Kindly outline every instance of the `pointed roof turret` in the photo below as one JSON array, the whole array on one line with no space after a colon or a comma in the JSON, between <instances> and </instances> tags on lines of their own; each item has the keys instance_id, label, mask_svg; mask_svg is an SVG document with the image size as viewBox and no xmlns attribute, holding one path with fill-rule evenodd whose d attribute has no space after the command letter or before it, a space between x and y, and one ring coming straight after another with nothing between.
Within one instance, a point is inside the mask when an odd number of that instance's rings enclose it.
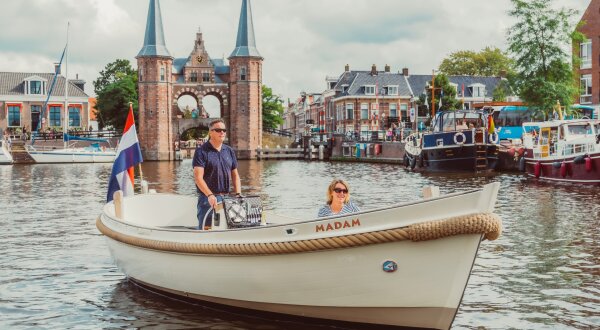
<instances>
[{"instance_id":1,"label":"pointed roof turret","mask_svg":"<svg viewBox=\"0 0 600 330\"><path fill-rule=\"evenodd\" d=\"M162 18L159 0L150 0L149 5L145 35L144 44L137 56L161 56L172 57L166 47L162 23Z\"/></svg>"},{"instance_id":2,"label":"pointed roof turret","mask_svg":"<svg viewBox=\"0 0 600 330\"><path fill-rule=\"evenodd\" d=\"M252 14L250 0L242 0L242 4L239 22L236 47L229 57L262 57L256 48L255 41Z\"/></svg>"}]
</instances>

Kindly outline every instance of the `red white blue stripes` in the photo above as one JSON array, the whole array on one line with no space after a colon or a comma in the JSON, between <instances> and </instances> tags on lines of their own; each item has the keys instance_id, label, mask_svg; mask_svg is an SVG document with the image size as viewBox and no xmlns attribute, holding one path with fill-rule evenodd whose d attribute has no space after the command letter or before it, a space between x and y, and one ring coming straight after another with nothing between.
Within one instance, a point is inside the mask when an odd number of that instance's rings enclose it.
<instances>
[{"instance_id":1,"label":"red white blue stripes","mask_svg":"<svg viewBox=\"0 0 600 330\"><path fill-rule=\"evenodd\" d=\"M123 196L134 195L134 166L143 161L134 121L132 105L130 104L129 112L123 134L118 147L116 158L114 162L109 183L107 198L107 202L112 201L114 192L120 190L123 192Z\"/></svg>"}]
</instances>

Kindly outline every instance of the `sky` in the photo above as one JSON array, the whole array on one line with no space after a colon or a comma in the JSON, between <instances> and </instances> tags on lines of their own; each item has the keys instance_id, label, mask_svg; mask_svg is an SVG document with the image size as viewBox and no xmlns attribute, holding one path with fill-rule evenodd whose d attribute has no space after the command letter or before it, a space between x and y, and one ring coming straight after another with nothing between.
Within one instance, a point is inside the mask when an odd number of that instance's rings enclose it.
<instances>
[{"instance_id":1,"label":"sky","mask_svg":"<svg viewBox=\"0 0 600 330\"><path fill-rule=\"evenodd\" d=\"M413 74L429 74L450 54L459 50L478 51L488 46L506 49L506 31L514 22L508 14L510 0L419 0L251 0L257 48L263 57L263 82L284 99L294 100L302 92L322 92L326 87L325 76L339 76L347 63L352 70L369 70L374 63L381 71L387 63L395 73L405 67ZM0 0L0 71L17 72L52 72L66 42L67 21L70 23L69 38L69 78L74 79L76 74L86 81L86 92L93 96L93 81L107 64L117 59L128 59L136 66L135 58L143 43L149 0ZM175 58L187 57L192 50L197 30L202 31L208 53L213 58L228 57L235 47L241 0L161 0L163 27L168 49ZM579 15L573 21L578 21L591 0L554 0L555 6L579 10Z\"/></svg>"}]
</instances>

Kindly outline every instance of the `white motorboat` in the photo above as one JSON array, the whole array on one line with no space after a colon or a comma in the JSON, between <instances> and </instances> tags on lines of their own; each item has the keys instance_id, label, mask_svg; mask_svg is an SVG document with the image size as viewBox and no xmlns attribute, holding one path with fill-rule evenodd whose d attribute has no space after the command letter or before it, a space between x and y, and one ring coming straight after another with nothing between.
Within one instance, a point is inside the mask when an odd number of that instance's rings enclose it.
<instances>
[{"instance_id":1,"label":"white motorboat","mask_svg":"<svg viewBox=\"0 0 600 330\"><path fill-rule=\"evenodd\" d=\"M130 280L152 289L191 299L254 310L330 320L371 324L446 329L450 327L459 307L480 243L484 239L495 240L501 233L501 220L493 212L500 183L491 183L478 190L455 193L346 215L301 221L290 217L264 213L259 226L230 229L228 221L216 221L214 230L196 230L196 197L168 194L144 194L127 197L106 204L96 223L99 230L106 236L109 249L118 267Z\"/></svg>"},{"instance_id":2,"label":"white motorboat","mask_svg":"<svg viewBox=\"0 0 600 330\"><path fill-rule=\"evenodd\" d=\"M13 163L13 159L10 150L10 144L4 138L0 138L0 164L11 164Z\"/></svg>"}]
</instances>

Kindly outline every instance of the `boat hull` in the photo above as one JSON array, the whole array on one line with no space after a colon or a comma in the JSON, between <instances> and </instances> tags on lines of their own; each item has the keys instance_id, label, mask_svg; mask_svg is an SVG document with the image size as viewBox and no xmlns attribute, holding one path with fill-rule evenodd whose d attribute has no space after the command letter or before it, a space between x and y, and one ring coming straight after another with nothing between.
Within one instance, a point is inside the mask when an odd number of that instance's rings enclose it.
<instances>
[{"instance_id":1,"label":"boat hull","mask_svg":"<svg viewBox=\"0 0 600 330\"><path fill-rule=\"evenodd\" d=\"M56 149L58 150L40 151L33 151L29 150L28 152L35 161L37 163L110 163L114 162L116 153L114 152L98 152L74 150L70 150Z\"/></svg>"},{"instance_id":2,"label":"boat hull","mask_svg":"<svg viewBox=\"0 0 600 330\"><path fill-rule=\"evenodd\" d=\"M108 239L108 245L117 265L128 277L157 289L185 297L237 307L284 314L350 322L442 329L449 328L457 311L476 255L481 235L461 235L438 240L416 243L407 241L336 250L271 256L234 256L222 257L168 253L140 248ZM382 263L388 260L398 262L398 270L392 274L382 271Z\"/></svg>"},{"instance_id":3,"label":"boat hull","mask_svg":"<svg viewBox=\"0 0 600 330\"><path fill-rule=\"evenodd\" d=\"M270 214L265 217L268 225L239 229L191 230L196 224L196 197L164 194L137 195L124 198L119 219L114 203L107 203L97 222L98 229L107 237L107 244L118 268L130 278L153 288L185 297L238 307L278 313L340 321L386 325L445 329L449 328L461 302L483 233L490 239L497 237L482 232L480 224L491 216L499 187L497 182L476 191L457 193L441 197L335 217L319 218L306 221ZM494 219L491 232L499 234L499 223ZM458 230L465 223L478 225Z\"/></svg>"},{"instance_id":4,"label":"boat hull","mask_svg":"<svg viewBox=\"0 0 600 330\"><path fill-rule=\"evenodd\" d=\"M498 162L498 146L493 144L481 145L472 145L454 145L446 147L431 148L423 149L421 156L423 160L416 163L421 166L428 171L444 172L455 171L487 171L494 170Z\"/></svg>"},{"instance_id":5,"label":"boat hull","mask_svg":"<svg viewBox=\"0 0 600 330\"><path fill-rule=\"evenodd\" d=\"M0 139L0 165L8 165L13 163L13 159L11 154L10 151L7 146L7 142L2 139Z\"/></svg>"},{"instance_id":6,"label":"boat hull","mask_svg":"<svg viewBox=\"0 0 600 330\"><path fill-rule=\"evenodd\" d=\"M536 179L548 181L574 183L583 184L600 185L600 152L592 153L588 154L591 164L587 166L585 162L579 163L575 163L575 158L586 156L584 155L573 155L566 157L551 157L539 158L533 157L533 150L527 149L525 155L525 170L528 176ZM537 166L539 166L539 170L535 171Z\"/></svg>"}]
</instances>

